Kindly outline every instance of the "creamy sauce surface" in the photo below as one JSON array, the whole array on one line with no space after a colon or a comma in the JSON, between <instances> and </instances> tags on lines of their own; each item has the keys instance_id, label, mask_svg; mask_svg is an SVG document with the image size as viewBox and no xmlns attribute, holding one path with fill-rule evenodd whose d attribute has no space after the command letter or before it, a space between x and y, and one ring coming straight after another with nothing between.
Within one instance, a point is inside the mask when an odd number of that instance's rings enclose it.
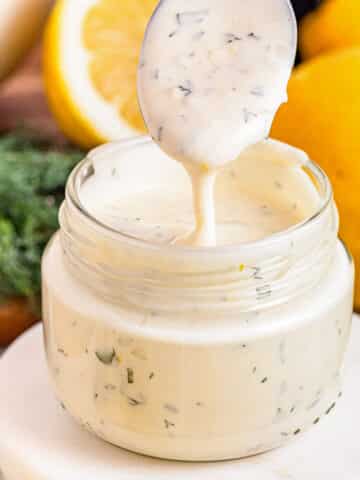
<instances>
[{"instance_id":1,"label":"creamy sauce surface","mask_svg":"<svg viewBox=\"0 0 360 480\"><path fill-rule=\"evenodd\" d=\"M93 158L95 175L84 184L81 190L81 202L92 215L106 225L129 236L155 244L168 245L185 238L196 228L196 212L193 207L193 188L185 171L179 163L173 161L153 143L149 141L142 146L112 153L106 161L102 155ZM300 150L273 140L265 140L245 150L235 161L221 169L217 174L215 187L204 191L209 198L198 202L199 208L208 203L213 204L212 195L216 206L214 229L218 245L235 245L256 241L288 229L312 216L319 207L319 193L302 167L308 162L308 157ZM199 188L198 193L203 193L204 189ZM209 232L202 230L205 236Z\"/></svg>"},{"instance_id":2,"label":"creamy sauce surface","mask_svg":"<svg viewBox=\"0 0 360 480\"><path fill-rule=\"evenodd\" d=\"M296 50L296 24L292 9L287 0L187 0L162 0L159 5L148 27L143 46L138 78L138 95L145 121L153 138L165 152L182 163L191 177L197 226L195 232L187 239L187 243L198 245L216 245L215 214L212 192L218 168L233 160L245 149L267 137L276 111L287 98L286 89Z\"/></svg>"}]
</instances>

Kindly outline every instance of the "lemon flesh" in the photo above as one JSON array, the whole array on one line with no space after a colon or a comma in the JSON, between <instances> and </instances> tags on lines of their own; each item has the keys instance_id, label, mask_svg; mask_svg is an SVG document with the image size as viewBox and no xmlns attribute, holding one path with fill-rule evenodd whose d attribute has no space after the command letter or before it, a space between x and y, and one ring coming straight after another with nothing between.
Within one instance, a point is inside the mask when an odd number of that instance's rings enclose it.
<instances>
[{"instance_id":1,"label":"lemon flesh","mask_svg":"<svg viewBox=\"0 0 360 480\"><path fill-rule=\"evenodd\" d=\"M136 74L142 39L149 19L157 3L156 0L81 0L59 0L56 4L46 29L44 44L44 82L50 107L61 129L71 140L84 148L91 148L102 143L127 137L144 132L145 128L138 106L136 91Z\"/></svg>"}]
</instances>

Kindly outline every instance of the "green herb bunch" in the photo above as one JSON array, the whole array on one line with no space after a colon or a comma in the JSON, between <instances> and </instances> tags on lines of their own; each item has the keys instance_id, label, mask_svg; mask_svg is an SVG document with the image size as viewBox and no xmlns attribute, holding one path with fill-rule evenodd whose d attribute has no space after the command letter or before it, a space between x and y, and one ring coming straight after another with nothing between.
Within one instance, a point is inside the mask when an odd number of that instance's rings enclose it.
<instances>
[{"instance_id":1,"label":"green herb bunch","mask_svg":"<svg viewBox=\"0 0 360 480\"><path fill-rule=\"evenodd\" d=\"M72 150L56 151L45 142L34 138L24 133L16 133L0 137L0 302L12 296L26 296L33 306L38 306L41 282L40 273L40 263L42 254L47 243L52 235L58 228L58 209L64 198L64 189L67 177L72 169L82 156L81 152Z\"/></svg>"}]
</instances>

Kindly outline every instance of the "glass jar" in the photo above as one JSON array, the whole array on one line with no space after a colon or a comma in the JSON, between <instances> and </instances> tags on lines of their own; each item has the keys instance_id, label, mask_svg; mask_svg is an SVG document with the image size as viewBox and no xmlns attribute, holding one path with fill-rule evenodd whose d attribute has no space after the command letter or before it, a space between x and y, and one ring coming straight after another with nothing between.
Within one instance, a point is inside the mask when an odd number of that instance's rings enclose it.
<instances>
[{"instance_id":1,"label":"glass jar","mask_svg":"<svg viewBox=\"0 0 360 480\"><path fill-rule=\"evenodd\" d=\"M344 246L338 239L338 217L329 181L321 170L310 161L297 174L309 176L318 193L321 202L318 210L311 218L287 230L261 240L238 245L199 249L150 243L123 233L102 223L85 205L81 192L92 180L95 171L107 181L108 160L115 155L127 159L132 155L157 157L153 169L167 168L151 140L144 138L102 147L89 155L74 171L68 181L66 198L60 213L61 228L49 244L43 260L43 308L47 357L57 396L69 413L88 430L109 442L133 451L161 458L199 461L238 458L266 451L284 444L319 422L333 410L341 394L341 372L350 330L353 300L353 264ZM129 188L134 188L127 170ZM182 168L174 162L172 168Z\"/></svg>"}]
</instances>

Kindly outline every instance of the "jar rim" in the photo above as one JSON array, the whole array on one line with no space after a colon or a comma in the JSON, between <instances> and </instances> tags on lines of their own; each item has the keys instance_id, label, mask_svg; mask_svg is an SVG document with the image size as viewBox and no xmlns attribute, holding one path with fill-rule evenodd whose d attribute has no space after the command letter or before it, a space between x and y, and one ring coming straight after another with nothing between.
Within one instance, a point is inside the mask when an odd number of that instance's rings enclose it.
<instances>
[{"instance_id":1,"label":"jar rim","mask_svg":"<svg viewBox=\"0 0 360 480\"><path fill-rule=\"evenodd\" d=\"M257 240L228 245L220 245L200 248L195 246L172 244L159 244L136 237L105 224L90 212L81 201L78 193L84 181L94 172L93 159L113 153L123 148L134 148L154 142L149 136L138 136L106 144L91 151L74 169L69 176L66 187L66 198L80 215L106 234L114 235L120 241L129 243L140 248L167 253L180 253L187 256L206 254L221 255L239 253L250 248L259 248L263 245L282 241L296 232L315 223L329 207L333 199L333 190L328 177L321 167L308 157L303 166L307 168L317 183L317 190L322 192L318 209L308 218L286 229Z\"/></svg>"}]
</instances>

